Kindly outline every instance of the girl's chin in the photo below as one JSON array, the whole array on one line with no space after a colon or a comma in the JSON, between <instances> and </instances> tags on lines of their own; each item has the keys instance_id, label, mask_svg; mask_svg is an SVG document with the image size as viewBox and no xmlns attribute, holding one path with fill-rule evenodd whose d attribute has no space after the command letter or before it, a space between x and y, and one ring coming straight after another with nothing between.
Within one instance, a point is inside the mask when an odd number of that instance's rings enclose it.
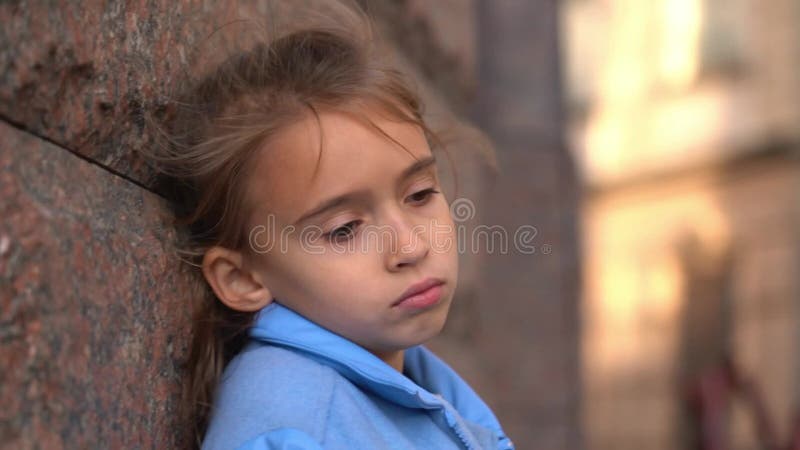
<instances>
[{"instance_id":1,"label":"girl's chin","mask_svg":"<svg viewBox=\"0 0 800 450\"><path fill-rule=\"evenodd\" d=\"M440 335L444 327L446 320L446 314L443 314L442 318L434 323L426 324L429 325L421 329L417 330L408 337L405 347L408 348L426 343L437 336Z\"/></svg>"}]
</instances>

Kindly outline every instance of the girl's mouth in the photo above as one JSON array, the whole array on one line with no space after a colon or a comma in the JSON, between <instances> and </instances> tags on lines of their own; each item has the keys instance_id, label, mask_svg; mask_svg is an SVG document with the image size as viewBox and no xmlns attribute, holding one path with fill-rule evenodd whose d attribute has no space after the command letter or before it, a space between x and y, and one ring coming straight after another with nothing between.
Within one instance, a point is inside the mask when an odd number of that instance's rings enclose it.
<instances>
[{"instance_id":1,"label":"girl's mouth","mask_svg":"<svg viewBox=\"0 0 800 450\"><path fill-rule=\"evenodd\" d=\"M400 298L391 306L412 309L417 309L426 308L435 305L441 299L443 292L443 286L444 282L439 279L429 278L413 285L403 293Z\"/></svg>"}]
</instances>

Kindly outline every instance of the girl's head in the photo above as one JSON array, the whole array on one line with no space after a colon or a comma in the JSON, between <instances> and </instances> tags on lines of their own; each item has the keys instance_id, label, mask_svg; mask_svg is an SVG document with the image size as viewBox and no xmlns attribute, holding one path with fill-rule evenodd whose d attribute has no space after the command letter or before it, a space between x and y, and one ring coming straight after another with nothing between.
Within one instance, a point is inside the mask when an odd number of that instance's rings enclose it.
<instances>
[{"instance_id":1,"label":"girl's head","mask_svg":"<svg viewBox=\"0 0 800 450\"><path fill-rule=\"evenodd\" d=\"M278 131L251 157L249 178L243 190L246 203L244 225L249 237L246 244L236 249L218 245L207 250L202 263L204 276L221 302L233 310L256 311L276 300L315 322L363 346L391 364L403 349L422 343L437 334L443 326L457 280L458 259L448 204L441 191L434 158L422 128L415 121L392 115L381 106L364 104L352 109L340 106L322 106ZM429 308L415 308L395 304L408 288L429 279L440 281L441 300Z\"/></svg>"},{"instance_id":2,"label":"girl's head","mask_svg":"<svg viewBox=\"0 0 800 450\"><path fill-rule=\"evenodd\" d=\"M178 225L184 226L182 249L201 272L209 288L197 311L189 364L190 378L189 402L195 416L198 437L204 432L215 385L225 364L241 348L255 313L273 301L282 303L323 326L359 344L395 366L398 352L435 336L443 327L457 282L458 262L453 221L439 184L433 150L440 147L437 137L424 123L420 101L399 72L382 63L368 34L352 33L344 27L319 27L295 31L231 56L183 94L169 133L171 144L149 155L163 174L161 189L172 201ZM414 309L394 304L411 285L431 279L439 280L441 295L436 305Z\"/></svg>"}]
</instances>

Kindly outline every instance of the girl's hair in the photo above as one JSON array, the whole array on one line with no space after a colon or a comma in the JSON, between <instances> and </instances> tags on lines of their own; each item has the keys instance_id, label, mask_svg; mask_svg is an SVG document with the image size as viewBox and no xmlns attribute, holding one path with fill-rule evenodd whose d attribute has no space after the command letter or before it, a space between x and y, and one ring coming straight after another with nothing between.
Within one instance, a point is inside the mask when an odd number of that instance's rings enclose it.
<instances>
[{"instance_id":1,"label":"girl's hair","mask_svg":"<svg viewBox=\"0 0 800 450\"><path fill-rule=\"evenodd\" d=\"M391 118L416 124L424 131L433 148L444 148L442 140L425 124L421 100L400 73L381 59L368 18L359 9L353 9L359 17L355 28L352 23L309 27L284 34L272 40L262 40L248 49L234 53L179 95L167 126L155 125L166 143L144 153L145 158L161 175L156 189L167 197L173 209L179 238L176 247L188 263L199 269L204 253L213 245L248 252L246 221L254 205L245 194L255 152L286 126L309 115L318 119L321 111L341 111L352 115L382 133L366 114L365 109L382 111ZM215 387L225 366L244 344L255 314L235 311L218 301L208 285L203 282L204 291L194 309L193 334L188 363L189 381L185 394L194 440L199 444L207 428Z\"/></svg>"}]
</instances>

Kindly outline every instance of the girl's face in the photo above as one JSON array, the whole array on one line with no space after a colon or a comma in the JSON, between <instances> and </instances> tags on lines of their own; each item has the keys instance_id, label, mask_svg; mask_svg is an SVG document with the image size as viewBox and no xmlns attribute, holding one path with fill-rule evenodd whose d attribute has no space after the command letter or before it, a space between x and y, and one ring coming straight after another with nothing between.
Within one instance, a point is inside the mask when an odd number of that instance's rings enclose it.
<instances>
[{"instance_id":1,"label":"girl's face","mask_svg":"<svg viewBox=\"0 0 800 450\"><path fill-rule=\"evenodd\" d=\"M322 112L317 120L310 118L288 127L271 140L256 159L249 195L255 202L255 214L249 219L251 268L274 299L322 326L359 344L385 360L395 358L401 350L421 343L436 335L444 325L457 282L458 258L454 227L447 201L441 192L433 156L422 131L414 125L381 119L378 114L370 114L373 122L398 143L352 117L342 113ZM395 303L410 286L432 278L442 281L439 301L427 307L413 308Z\"/></svg>"}]
</instances>

